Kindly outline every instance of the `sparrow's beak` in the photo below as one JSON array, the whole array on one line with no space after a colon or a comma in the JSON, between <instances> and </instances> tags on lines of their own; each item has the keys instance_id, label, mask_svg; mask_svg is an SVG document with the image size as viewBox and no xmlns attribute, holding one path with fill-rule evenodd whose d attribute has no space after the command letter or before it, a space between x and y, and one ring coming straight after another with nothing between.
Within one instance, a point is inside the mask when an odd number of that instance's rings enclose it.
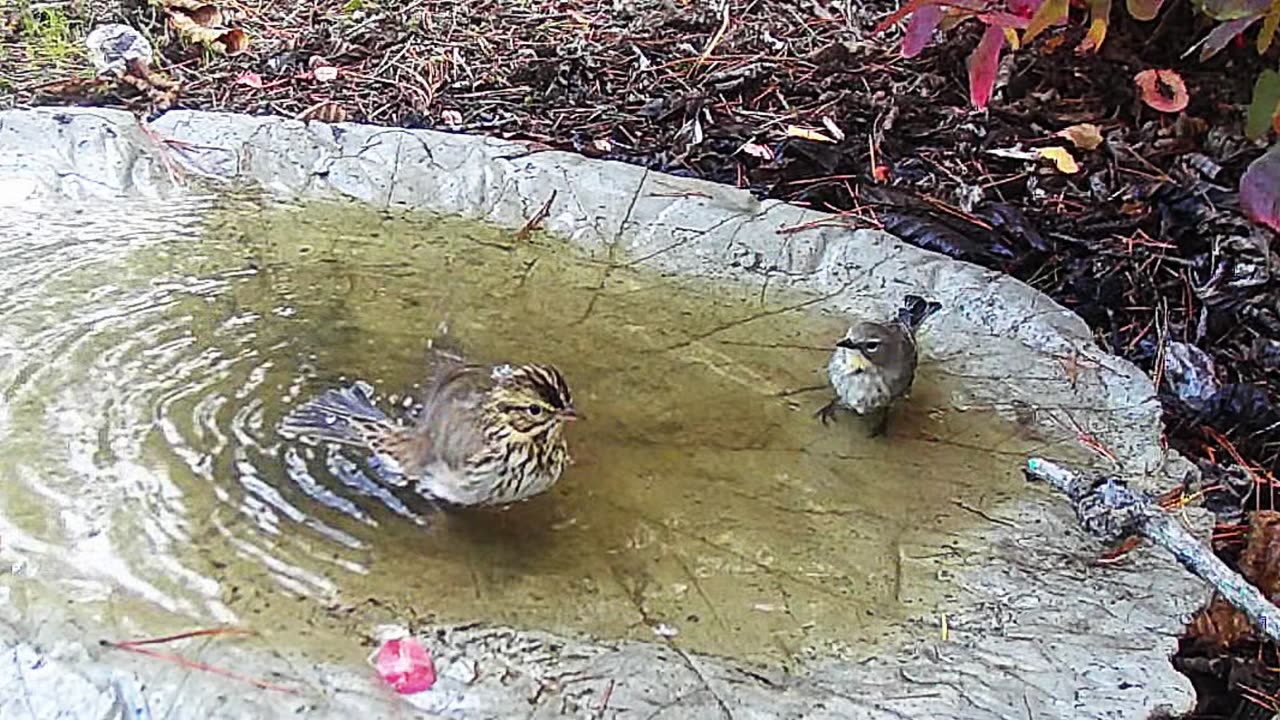
<instances>
[{"instance_id":1,"label":"sparrow's beak","mask_svg":"<svg viewBox=\"0 0 1280 720\"><path fill-rule=\"evenodd\" d=\"M586 418L576 410L573 406L565 407L560 413L560 416L567 421L574 421Z\"/></svg>"},{"instance_id":2,"label":"sparrow's beak","mask_svg":"<svg viewBox=\"0 0 1280 720\"><path fill-rule=\"evenodd\" d=\"M852 350L856 350L860 349L857 343L846 337L840 340L836 343L836 347Z\"/></svg>"}]
</instances>

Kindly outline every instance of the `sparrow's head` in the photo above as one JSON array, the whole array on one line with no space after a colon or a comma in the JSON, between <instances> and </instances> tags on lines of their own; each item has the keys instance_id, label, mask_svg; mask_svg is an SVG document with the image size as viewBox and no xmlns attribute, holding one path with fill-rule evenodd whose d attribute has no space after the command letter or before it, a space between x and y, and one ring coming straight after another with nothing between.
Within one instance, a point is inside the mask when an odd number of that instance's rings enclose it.
<instances>
[{"instance_id":1,"label":"sparrow's head","mask_svg":"<svg viewBox=\"0 0 1280 720\"><path fill-rule=\"evenodd\" d=\"M568 385L560 371L551 365L540 364L496 365L491 372L494 383L487 405L496 421L518 434L528 436L556 436L565 423L579 419L580 415L574 406Z\"/></svg>"}]
</instances>

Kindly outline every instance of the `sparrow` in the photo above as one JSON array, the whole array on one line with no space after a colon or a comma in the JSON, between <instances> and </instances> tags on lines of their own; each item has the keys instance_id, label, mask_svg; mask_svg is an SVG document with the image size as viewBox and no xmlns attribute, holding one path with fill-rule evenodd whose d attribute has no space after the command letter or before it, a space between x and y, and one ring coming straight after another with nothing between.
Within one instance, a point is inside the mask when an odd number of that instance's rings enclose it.
<instances>
[{"instance_id":1,"label":"sparrow","mask_svg":"<svg viewBox=\"0 0 1280 720\"><path fill-rule=\"evenodd\" d=\"M834 398L814 414L826 425L842 409L850 411L863 418L869 426L869 436L880 436L886 431L889 412L895 402L909 395L918 362L916 331L927 318L942 308L940 304L914 295L908 295L894 318L885 322L864 321L853 324L836 344L827 366L828 379L835 392Z\"/></svg>"},{"instance_id":2,"label":"sparrow","mask_svg":"<svg viewBox=\"0 0 1280 720\"><path fill-rule=\"evenodd\" d=\"M556 367L546 364L474 364L451 352L434 349L431 376L422 397L421 409L412 423L396 422L374 404L368 384L358 383L329 391L291 411L279 425L280 434L312 442L327 442L360 448L373 453L382 463L416 484L417 492L453 507L508 505L548 491L559 480L570 459L564 432L566 424L579 418L565 378Z\"/></svg>"}]
</instances>

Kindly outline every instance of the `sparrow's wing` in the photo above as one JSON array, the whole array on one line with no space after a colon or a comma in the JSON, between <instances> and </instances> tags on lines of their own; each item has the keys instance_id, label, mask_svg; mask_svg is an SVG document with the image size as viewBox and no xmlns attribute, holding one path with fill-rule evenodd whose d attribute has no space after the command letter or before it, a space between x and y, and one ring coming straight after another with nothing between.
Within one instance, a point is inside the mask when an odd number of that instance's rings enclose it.
<instances>
[{"instance_id":1,"label":"sparrow's wing","mask_svg":"<svg viewBox=\"0 0 1280 720\"><path fill-rule=\"evenodd\" d=\"M462 467L466 461L484 447L483 426L483 405L493 385L489 367L456 363L437 369L437 375L428 387L423 409L415 433L420 443L416 458L423 468L435 462L442 462L451 467Z\"/></svg>"}]
</instances>

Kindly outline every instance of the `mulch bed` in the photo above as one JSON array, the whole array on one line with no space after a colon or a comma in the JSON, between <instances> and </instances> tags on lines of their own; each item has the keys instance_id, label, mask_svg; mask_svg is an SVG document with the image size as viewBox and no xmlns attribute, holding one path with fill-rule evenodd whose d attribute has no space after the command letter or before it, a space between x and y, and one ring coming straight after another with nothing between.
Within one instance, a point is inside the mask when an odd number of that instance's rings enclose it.
<instances>
[{"instance_id":1,"label":"mulch bed","mask_svg":"<svg viewBox=\"0 0 1280 720\"><path fill-rule=\"evenodd\" d=\"M225 57L183 42L151 4L97 1L65 4L71 36L101 22L126 22L149 36L163 58L157 67L182 85L163 101L181 107L486 133L748 188L755 193L840 213L854 226L884 226L910 242L1019 277L1085 317L1103 347L1136 363L1154 377L1164 403L1169 443L1207 470L1208 500L1223 516L1219 547L1230 560L1239 552L1240 508L1270 508L1280 453L1280 308L1277 303L1273 233L1248 224L1237 209L1235 187L1245 166L1262 151L1241 138L1242 115L1258 70L1277 63L1238 43L1206 63L1180 55L1207 30L1185 3L1171 3L1156 23L1136 24L1118 10L1100 57L1073 53L1084 31L1078 20L1006 59L1001 87L986 113L968 108L965 61L978 29L964 25L911 61L900 58L893 37L868 38L870 28L897 5L875 0L848 13L845 2L734 0L725 11L712 3L576 0L378 2L363 0L300 3L271 0L230 1L221 8L250 39L246 51ZM8 104L81 102L155 109L156 97L84 82L86 63L72 52L50 60L50 41L20 21L10 23L9 63L0 58L0 89L10 88ZM1240 679L1273 688L1274 677L1250 651L1207 657L1188 642L1206 717L1228 716L1241 705ZM1176 68L1188 82L1191 105L1179 116L1158 114L1138 101L1133 75L1152 66ZM1082 167L1074 176L997 151L1067 145ZM1084 121L1100 126L1107 142L1092 152L1071 148L1054 132ZM798 137L790 126L820 132L836 143Z\"/></svg>"}]
</instances>

